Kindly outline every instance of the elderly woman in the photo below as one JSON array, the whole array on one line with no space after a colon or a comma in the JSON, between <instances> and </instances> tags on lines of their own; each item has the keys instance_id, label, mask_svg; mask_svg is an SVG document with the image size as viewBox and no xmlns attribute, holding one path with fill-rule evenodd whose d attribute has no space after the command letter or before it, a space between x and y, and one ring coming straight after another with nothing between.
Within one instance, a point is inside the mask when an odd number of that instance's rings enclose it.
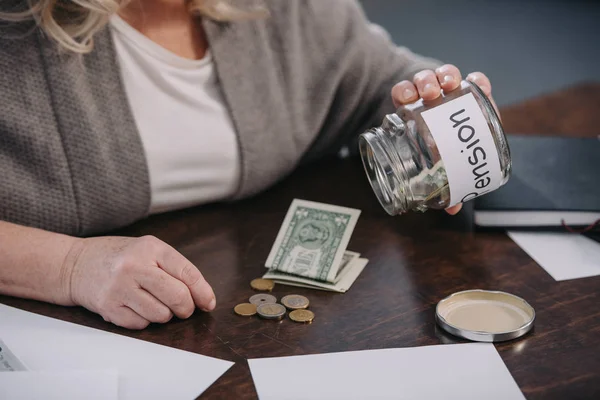
<instances>
[{"instance_id":1,"label":"elderly woman","mask_svg":"<svg viewBox=\"0 0 600 400\"><path fill-rule=\"evenodd\" d=\"M292 171L299 163L335 153L360 132L379 123L382 116L401 104L438 98L441 90L450 91L460 85L461 73L453 65L442 65L394 45L382 29L370 24L355 0L248 0L235 3L223 0L11 0L2 4L0 36L0 293L70 306L80 305L121 326L139 330L152 322L166 323L174 316L187 319L197 308L209 312L217 305L214 293L197 268L169 245L153 237L134 238L98 235L153 214L212 202L245 198L269 187ZM490 96L491 84L482 73L468 75Z\"/></svg>"}]
</instances>

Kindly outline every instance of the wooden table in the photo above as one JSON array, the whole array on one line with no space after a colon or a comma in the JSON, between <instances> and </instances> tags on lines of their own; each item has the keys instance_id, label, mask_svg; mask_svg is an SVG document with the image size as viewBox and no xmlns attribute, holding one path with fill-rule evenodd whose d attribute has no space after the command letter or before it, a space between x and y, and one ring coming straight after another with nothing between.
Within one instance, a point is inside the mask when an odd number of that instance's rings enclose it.
<instances>
[{"instance_id":1,"label":"wooden table","mask_svg":"<svg viewBox=\"0 0 600 400\"><path fill-rule=\"evenodd\" d=\"M202 207L150 218L119 233L131 235L153 234L174 246L200 268L214 288L218 299L217 309L209 314L198 312L188 320L175 320L163 326L156 325L140 332L128 331L104 322L99 316L80 308L67 308L0 296L2 303L57 318L185 350L234 361L235 365L201 397L209 399L257 398L246 360L250 358L322 353L326 352L431 345L461 341L439 331L434 322L434 307L440 299L456 291L475 288L504 290L526 298L538 312L534 331L522 339L497 345L498 350L517 383L528 399L600 399L600 276L557 283L503 233L475 233L465 230L464 217L450 217L439 211L391 218L381 209L367 182L358 159L325 161L300 170L284 182L255 198L234 204ZM280 296L296 292L308 296L317 318L312 325L300 325L284 319L281 323L235 316L231 308L253 294L248 283L265 272L264 263L287 209L295 197L362 209L362 213L348 248L360 252L371 261L348 293L340 294L277 286L274 294ZM584 84L503 109L506 131L514 133L537 133L595 137L600 133L600 84Z\"/></svg>"}]
</instances>

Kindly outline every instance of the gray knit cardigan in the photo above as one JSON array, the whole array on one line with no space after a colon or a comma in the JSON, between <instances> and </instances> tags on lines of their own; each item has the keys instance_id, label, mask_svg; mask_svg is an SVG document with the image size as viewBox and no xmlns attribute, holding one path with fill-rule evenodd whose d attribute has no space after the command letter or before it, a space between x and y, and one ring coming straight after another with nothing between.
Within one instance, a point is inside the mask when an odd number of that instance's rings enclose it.
<instances>
[{"instance_id":1,"label":"gray knit cardigan","mask_svg":"<svg viewBox=\"0 0 600 400\"><path fill-rule=\"evenodd\" d=\"M385 32L369 23L355 0L266 0L271 13L270 18L231 23L203 22L224 96L237 132L241 158L241 182L233 199L246 197L269 187L292 171L298 164L336 151L344 141L381 122L382 116L393 109L389 92L395 82L410 78L419 70L436 67L439 63L418 56L391 43ZM108 27L97 35L93 52L83 57L66 54L31 24L5 25L0 32L0 219L16 223L79 236L96 234L127 225L148 215L150 200L149 176L142 144L126 97Z\"/></svg>"}]
</instances>

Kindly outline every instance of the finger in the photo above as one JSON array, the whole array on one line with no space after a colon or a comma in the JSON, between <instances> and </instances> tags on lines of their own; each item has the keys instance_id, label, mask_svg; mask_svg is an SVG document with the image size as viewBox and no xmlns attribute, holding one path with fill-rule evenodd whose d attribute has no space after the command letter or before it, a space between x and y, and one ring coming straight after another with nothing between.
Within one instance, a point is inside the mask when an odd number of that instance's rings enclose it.
<instances>
[{"instance_id":1,"label":"finger","mask_svg":"<svg viewBox=\"0 0 600 400\"><path fill-rule=\"evenodd\" d=\"M420 97L424 100L433 100L439 97L441 93L441 89L436 76L432 70L424 70L414 75L413 81L419 93Z\"/></svg>"},{"instance_id":2,"label":"finger","mask_svg":"<svg viewBox=\"0 0 600 400\"><path fill-rule=\"evenodd\" d=\"M144 273L140 275L137 279L138 284L170 309L177 317L185 319L191 316L195 309L195 304L189 289L183 282L173 277L161 269L151 268Z\"/></svg>"},{"instance_id":3,"label":"finger","mask_svg":"<svg viewBox=\"0 0 600 400\"><path fill-rule=\"evenodd\" d=\"M467 76L466 80L470 81L476 84L484 93L490 100L499 118L502 119L498 108L492 96L492 90L491 83L488 77L484 74L480 72L473 72Z\"/></svg>"},{"instance_id":4,"label":"finger","mask_svg":"<svg viewBox=\"0 0 600 400\"><path fill-rule=\"evenodd\" d=\"M414 102L418 100L418 93L417 89L413 83L407 80L405 80L396 84L392 89L392 97L394 105L397 108L404 104L408 104Z\"/></svg>"},{"instance_id":5,"label":"finger","mask_svg":"<svg viewBox=\"0 0 600 400\"><path fill-rule=\"evenodd\" d=\"M165 244L165 248L159 255L158 259L159 267L173 277L184 283L189 289L195 304L201 309L205 311L212 311L216 305L216 299L213 291L211 287L197 268L188 260L182 255L170 246Z\"/></svg>"},{"instance_id":6,"label":"finger","mask_svg":"<svg viewBox=\"0 0 600 400\"><path fill-rule=\"evenodd\" d=\"M435 72L439 83L442 89L447 92L457 89L460 85L461 79L461 74L459 69L455 66L451 64L446 64L436 69Z\"/></svg>"},{"instance_id":7,"label":"finger","mask_svg":"<svg viewBox=\"0 0 600 400\"><path fill-rule=\"evenodd\" d=\"M151 322L142 317L127 306L121 306L112 312L111 312L109 316L103 316L104 320L112 323L119 326L129 329L133 329L140 330L146 328Z\"/></svg>"},{"instance_id":8,"label":"finger","mask_svg":"<svg viewBox=\"0 0 600 400\"><path fill-rule=\"evenodd\" d=\"M492 89L491 84L487 76L480 72L473 72L467 76L466 80L470 81L476 84L486 95L486 96L491 97Z\"/></svg>"},{"instance_id":9,"label":"finger","mask_svg":"<svg viewBox=\"0 0 600 400\"><path fill-rule=\"evenodd\" d=\"M151 322L164 323L170 321L173 315L169 308L145 290L140 288L141 289L136 289L129 292L124 303L131 309L143 318Z\"/></svg>"},{"instance_id":10,"label":"finger","mask_svg":"<svg viewBox=\"0 0 600 400\"><path fill-rule=\"evenodd\" d=\"M451 215L456 215L462 208L462 204L457 204L457 205L450 207L446 209L446 212Z\"/></svg>"}]
</instances>

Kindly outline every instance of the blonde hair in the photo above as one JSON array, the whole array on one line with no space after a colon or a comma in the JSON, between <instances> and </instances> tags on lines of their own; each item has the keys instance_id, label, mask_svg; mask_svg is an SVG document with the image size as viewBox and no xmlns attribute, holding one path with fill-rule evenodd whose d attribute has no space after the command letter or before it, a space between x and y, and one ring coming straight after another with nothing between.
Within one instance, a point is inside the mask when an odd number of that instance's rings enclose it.
<instances>
[{"instance_id":1,"label":"blonde hair","mask_svg":"<svg viewBox=\"0 0 600 400\"><path fill-rule=\"evenodd\" d=\"M110 17L131 0L27 0L29 6L27 10L19 12L0 13L0 19L12 21L21 21L33 18L48 37L57 42L62 48L72 52L82 54L89 53L93 48L93 36L106 26ZM243 10L233 5L231 0L186 0L189 4L190 12L213 20L225 22L265 16L269 13L263 7L256 7L249 10Z\"/></svg>"}]
</instances>

